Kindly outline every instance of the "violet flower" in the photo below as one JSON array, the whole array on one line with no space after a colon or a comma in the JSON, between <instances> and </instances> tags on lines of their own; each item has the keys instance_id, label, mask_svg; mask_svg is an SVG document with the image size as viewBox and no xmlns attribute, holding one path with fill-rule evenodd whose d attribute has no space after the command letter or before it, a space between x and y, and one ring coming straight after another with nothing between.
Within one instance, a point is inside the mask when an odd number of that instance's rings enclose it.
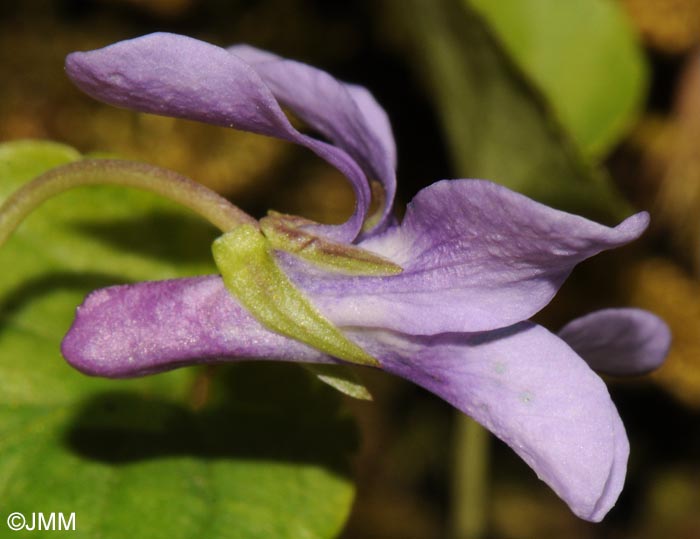
<instances>
[{"instance_id":1,"label":"violet flower","mask_svg":"<svg viewBox=\"0 0 700 539\"><path fill-rule=\"evenodd\" d=\"M68 74L81 89L97 99L131 109L211 123L276 137L305 146L342 172L352 184L356 197L355 211L347 222L334 226L302 222L298 230L337 244L353 245L390 261L404 270L397 275L355 275L324 269L289 252L275 251L275 262L309 301L349 339L379 361L381 368L426 388L476 420L513 448L580 518L599 522L614 504L624 483L629 446L623 425L604 383L591 367L616 374L637 374L657 367L666 355L670 338L666 325L652 314L635 309L613 309L592 313L567 325L558 336L527 320L548 303L576 264L604 250L617 247L638 238L649 223L647 213L638 213L612 228L547 207L491 182L479 180L440 181L417 193L400 225L390 217L395 189L396 150L387 115L366 89L340 82L316 68L246 46L225 49L186 37L159 33L123 42L96 51L72 53L65 62ZM227 290L219 275L112 287L88 295L61 347L70 364L88 374L112 377L138 376L186 365L254 359L326 364L344 363L318 349L268 329ZM286 107L331 142L324 142L296 130L280 107ZM372 217L367 214L373 193L384 193L380 210Z\"/></svg>"}]
</instances>

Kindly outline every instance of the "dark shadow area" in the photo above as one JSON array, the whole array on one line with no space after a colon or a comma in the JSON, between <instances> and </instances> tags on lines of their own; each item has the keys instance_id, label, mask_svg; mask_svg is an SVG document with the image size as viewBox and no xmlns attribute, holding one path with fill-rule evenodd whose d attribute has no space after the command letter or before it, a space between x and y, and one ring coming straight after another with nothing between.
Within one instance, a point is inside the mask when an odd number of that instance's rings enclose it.
<instances>
[{"instance_id":1,"label":"dark shadow area","mask_svg":"<svg viewBox=\"0 0 700 539\"><path fill-rule=\"evenodd\" d=\"M0 295L0 328L3 320L11 319L13 315L22 310L26 304L27 305L44 295L60 289L67 289L77 291L82 291L86 294L93 290L113 285L124 284L123 277L100 273L78 273L63 271L56 271L43 274L23 281L21 285L16 287L4 295Z\"/></svg>"},{"instance_id":2,"label":"dark shadow area","mask_svg":"<svg viewBox=\"0 0 700 539\"><path fill-rule=\"evenodd\" d=\"M689 408L661 389L655 386L630 383L619 383L611 387L611 392L630 437L630 441L636 452L631 454L630 467L635 467L635 475L644 475L645 470L653 470L653 461L659 461L676 464L695 461L700 451L700 411Z\"/></svg>"},{"instance_id":3,"label":"dark shadow area","mask_svg":"<svg viewBox=\"0 0 700 539\"><path fill-rule=\"evenodd\" d=\"M72 225L76 230L101 242L126 252L130 252L165 261L173 264L192 263L204 263L212 261L210 247L217 234L217 229L201 219L180 213L160 210L142 216L125 218L108 222L78 221ZM169 238L178 238L180 241L173 241Z\"/></svg>"},{"instance_id":4,"label":"dark shadow area","mask_svg":"<svg viewBox=\"0 0 700 539\"><path fill-rule=\"evenodd\" d=\"M609 528L629 529L648 509L649 497L659 479L671 469L687 467L691 471L700 451L700 413L684 406L667 393L655 386L622 382L611 386L611 393L629 436L631 448L626 484L616 505L605 519Z\"/></svg>"},{"instance_id":5,"label":"dark shadow area","mask_svg":"<svg viewBox=\"0 0 700 539\"><path fill-rule=\"evenodd\" d=\"M486 344L508 338L535 328L534 324L528 321L524 321L503 328L481 333L468 334L468 341L471 346L477 346ZM454 334L456 343L460 342L460 336L459 334ZM465 339L462 335L461 339Z\"/></svg>"},{"instance_id":6,"label":"dark shadow area","mask_svg":"<svg viewBox=\"0 0 700 539\"><path fill-rule=\"evenodd\" d=\"M265 364L240 364L216 370L207 404L200 410L194 411L184 405L131 392L106 392L85 401L66 432L65 444L82 458L118 465L162 457L185 456L203 459L244 459L316 464L343 475L349 474L349 458L358 446L358 436L353 421L341 414L340 399L334 391L322 385L295 365Z\"/></svg>"}]
</instances>

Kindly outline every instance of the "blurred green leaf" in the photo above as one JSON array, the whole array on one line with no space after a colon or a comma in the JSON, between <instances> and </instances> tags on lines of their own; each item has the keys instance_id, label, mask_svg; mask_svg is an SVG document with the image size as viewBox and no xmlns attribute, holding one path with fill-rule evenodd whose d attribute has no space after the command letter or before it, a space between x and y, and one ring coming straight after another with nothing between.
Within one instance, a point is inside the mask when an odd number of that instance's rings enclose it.
<instances>
[{"instance_id":1,"label":"blurred green leaf","mask_svg":"<svg viewBox=\"0 0 700 539\"><path fill-rule=\"evenodd\" d=\"M619 139L629 127L639 108L645 92L647 71L642 52L619 4L612 0L519 0L462 0L467 4L471 4L491 25L509 53L547 98L563 124L586 156L593 158L602 157Z\"/></svg>"},{"instance_id":2,"label":"blurred green leaf","mask_svg":"<svg viewBox=\"0 0 700 539\"><path fill-rule=\"evenodd\" d=\"M91 187L60 195L32 215L0 251L0 492L2 511L76 513L77 530L71 537L132 538L328 538L337 536L348 514L354 491L347 472L347 459L356 444L353 424L341 414L337 395L294 365L239 365L214 372L186 369L142 379L115 381L87 377L71 369L60 356L59 343L84 295L94 288L126 281L170 277L214 271L209 248L216 231L168 203L144 193L105 187ZM73 149L51 143L19 142L0 145L0 200L23 183L47 169L80 158ZM196 392L205 380L205 399ZM34 535L17 531L17 537Z\"/></svg>"},{"instance_id":3,"label":"blurred green leaf","mask_svg":"<svg viewBox=\"0 0 700 539\"><path fill-rule=\"evenodd\" d=\"M462 177L490 179L549 205L607 221L615 221L629 212L627 205L606 176L588 165L553 117L550 110L509 59L483 20L462 0L388 0L389 13L396 33L410 52L412 63L428 86L444 125L456 171Z\"/></svg>"}]
</instances>

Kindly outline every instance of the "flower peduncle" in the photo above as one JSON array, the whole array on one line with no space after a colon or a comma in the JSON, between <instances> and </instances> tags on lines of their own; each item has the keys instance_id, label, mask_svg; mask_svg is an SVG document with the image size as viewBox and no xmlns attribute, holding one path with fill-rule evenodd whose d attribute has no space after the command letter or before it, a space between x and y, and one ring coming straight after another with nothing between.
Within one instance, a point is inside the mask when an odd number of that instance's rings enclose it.
<instances>
[{"instance_id":1,"label":"flower peduncle","mask_svg":"<svg viewBox=\"0 0 700 539\"><path fill-rule=\"evenodd\" d=\"M90 185L116 185L136 188L158 194L176 202L196 212L224 232L230 231L240 225L245 224L258 228L256 220L211 190L186 177L169 170L147 164L129 161L106 159L88 159L53 168L21 188L8 198L0 208L0 246L4 243L24 219L35 209L48 199L72 188Z\"/></svg>"}]
</instances>

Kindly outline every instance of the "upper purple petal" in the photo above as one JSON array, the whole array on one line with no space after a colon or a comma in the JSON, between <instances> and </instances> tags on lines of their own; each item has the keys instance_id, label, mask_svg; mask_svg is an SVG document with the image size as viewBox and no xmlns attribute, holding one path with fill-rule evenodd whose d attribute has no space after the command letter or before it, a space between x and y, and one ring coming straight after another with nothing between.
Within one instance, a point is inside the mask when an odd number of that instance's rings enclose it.
<instances>
[{"instance_id":1,"label":"upper purple petal","mask_svg":"<svg viewBox=\"0 0 700 539\"><path fill-rule=\"evenodd\" d=\"M371 198L368 180L360 167L345 150L301 133L292 126L270 89L260 77L246 62L222 48L184 36L165 33L156 33L114 44L99 50L71 53L66 60L66 69L69 76L78 87L96 99L118 106L140 111L189 119L243 130L284 139L307 147L341 171L350 181L357 197L355 212L348 222L340 226L317 226L315 231L338 241L348 242L353 240L361 229Z\"/></svg>"},{"instance_id":2,"label":"upper purple petal","mask_svg":"<svg viewBox=\"0 0 700 539\"><path fill-rule=\"evenodd\" d=\"M565 343L542 328L526 322L509 328L481 334L446 334L435 336L413 337L381 330L351 330L347 335L379 359L385 370L421 385L477 420L512 447L583 519L600 520L617 499L624 479L628 448L626 436L604 384ZM92 293L77 311L76 319L61 348L71 364L89 374L117 377L137 376L189 364L239 360L249 358L331 363L332 359L307 346L263 329L230 295L216 276L113 287Z\"/></svg>"},{"instance_id":3,"label":"upper purple petal","mask_svg":"<svg viewBox=\"0 0 700 539\"><path fill-rule=\"evenodd\" d=\"M382 212L382 219L374 226L379 229L388 217L396 190L396 147L390 124L386 113L369 91L362 87L341 82L322 70L300 62L285 59L271 53L246 45L236 45L227 50L246 61L260 76L280 103L287 107L303 120L349 154L362 168L367 176L380 182L384 188L386 195Z\"/></svg>"},{"instance_id":4,"label":"upper purple petal","mask_svg":"<svg viewBox=\"0 0 700 539\"><path fill-rule=\"evenodd\" d=\"M663 362L669 350L671 342L671 332L665 322L650 312L632 308L620 308L595 311L570 322L560 330L559 336L571 346L593 369L606 374L617 375L638 375L647 373L659 367Z\"/></svg>"},{"instance_id":5,"label":"upper purple petal","mask_svg":"<svg viewBox=\"0 0 700 539\"><path fill-rule=\"evenodd\" d=\"M387 328L410 334L429 334L458 331L474 332L504 327L531 317L549 302L576 264L606 249L615 248L637 238L649 224L646 212L634 215L613 228L545 206L496 184L480 180L454 180L438 182L419 192L409 206L402 224L363 242L360 246L390 259L405 268L402 274L389 277L353 277L325 272L284 254L279 257L288 273L326 315L340 325Z\"/></svg>"}]
</instances>

